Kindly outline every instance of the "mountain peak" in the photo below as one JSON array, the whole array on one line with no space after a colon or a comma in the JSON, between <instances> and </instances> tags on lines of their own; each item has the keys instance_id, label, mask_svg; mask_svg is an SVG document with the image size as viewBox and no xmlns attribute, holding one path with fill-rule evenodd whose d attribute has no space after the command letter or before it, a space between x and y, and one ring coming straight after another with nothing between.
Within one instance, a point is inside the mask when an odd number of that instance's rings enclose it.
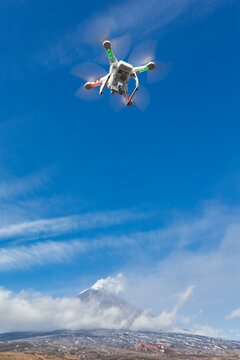
<instances>
[{"instance_id":1,"label":"mountain peak","mask_svg":"<svg viewBox=\"0 0 240 360\"><path fill-rule=\"evenodd\" d=\"M79 293L77 296L82 302L89 305L89 307L93 308L97 315L98 314L107 310L115 310L117 315L116 322L117 320L117 328L121 327L120 324L123 324L124 327L128 328L132 325L136 318L140 316L144 312L138 308L127 301L115 293L111 291L111 287L107 286L103 283L99 281L89 288Z\"/></svg>"},{"instance_id":2,"label":"mountain peak","mask_svg":"<svg viewBox=\"0 0 240 360\"><path fill-rule=\"evenodd\" d=\"M119 273L116 277L107 276L109 277L102 279L100 279L89 288L89 289L98 290L103 290L111 292L117 294L123 291L124 287L125 279L123 275L124 274Z\"/></svg>"}]
</instances>

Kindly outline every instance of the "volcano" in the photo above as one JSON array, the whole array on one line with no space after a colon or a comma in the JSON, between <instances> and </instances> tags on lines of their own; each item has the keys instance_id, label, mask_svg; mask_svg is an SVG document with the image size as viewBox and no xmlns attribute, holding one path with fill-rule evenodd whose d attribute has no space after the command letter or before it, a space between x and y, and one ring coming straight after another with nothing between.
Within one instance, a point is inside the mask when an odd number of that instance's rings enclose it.
<instances>
[{"instance_id":1,"label":"volcano","mask_svg":"<svg viewBox=\"0 0 240 360\"><path fill-rule=\"evenodd\" d=\"M91 308L98 313L104 312L107 310L116 312L116 318L119 323L124 324L124 328L130 328L133 323L138 317L144 313L142 310L125 300L121 297L113 292L103 287L96 287L95 284L93 286L79 293L77 296L84 304L88 304L90 309Z\"/></svg>"}]
</instances>

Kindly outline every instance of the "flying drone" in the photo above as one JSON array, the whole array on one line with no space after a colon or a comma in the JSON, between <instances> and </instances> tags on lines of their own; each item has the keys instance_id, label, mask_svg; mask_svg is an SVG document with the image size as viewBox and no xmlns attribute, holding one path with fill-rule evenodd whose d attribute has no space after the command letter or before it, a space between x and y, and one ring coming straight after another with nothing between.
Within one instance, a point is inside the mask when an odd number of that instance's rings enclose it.
<instances>
[{"instance_id":1,"label":"flying drone","mask_svg":"<svg viewBox=\"0 0 240 360\"><path fill-rule=\"evenodd\" d=\"M128 106L132 106L133 102L132 99L139 87L139 81L137 75L143 72L155 69L155 62L149 62L145 65L134 67L130 64L122 60L118 61L113 52L110 41L106 40L102 44L108 55L110 66L110 71L106 76L102 77L97 80L93 82L88 82L84 85L85 89L90 90L95 87L100 86L99 94L102 94L106 86L110 89L111 93L114 94L116 93L125 97L127 107ZM128 90L128 82L130 78L135 79L136 84L135 88L130 96Z\"/></svg>"}]
</instances>

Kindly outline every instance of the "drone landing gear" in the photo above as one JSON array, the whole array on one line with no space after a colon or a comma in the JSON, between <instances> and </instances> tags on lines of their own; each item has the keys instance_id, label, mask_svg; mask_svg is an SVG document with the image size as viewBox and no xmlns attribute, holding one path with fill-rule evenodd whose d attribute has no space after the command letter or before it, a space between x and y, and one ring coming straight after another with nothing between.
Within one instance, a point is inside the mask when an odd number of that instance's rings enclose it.
<instances>
[{"instance_id":1,"label":"drone landing gear","mask_svg":"<svg viewBox=\"0 0 240 360\"><path fill-rule=\"evenodd\" d=\"M137 85L134 90L129 99L128 95L127 98L128 102L127 100L127 106L132 106L133 102L132 101L133 97L138 89L139 85Z\"/></svg>"},{"instance_id":2,"label":"drone landing gear","mask_svg":"<svg viewBox=\"0 0 240 360\"><path fill-rule=\"evenodd\" d=\"M107 84L111 74L110 74L106 76L104 81L103 81L99 92L100 96L103 92Z\"/></svg>"}]
</instances>

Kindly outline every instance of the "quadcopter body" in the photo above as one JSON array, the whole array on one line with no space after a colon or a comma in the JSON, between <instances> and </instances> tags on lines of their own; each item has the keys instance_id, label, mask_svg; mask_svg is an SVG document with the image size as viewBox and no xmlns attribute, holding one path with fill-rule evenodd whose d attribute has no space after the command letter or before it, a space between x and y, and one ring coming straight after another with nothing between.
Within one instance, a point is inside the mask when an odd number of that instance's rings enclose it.
<instances>
[{"instance_id":1,"label":"quadcopter body","mask_svg":"<svg viewBox=\"0 0 240 360\"><path fill-rule=\"evenodd\" d=\"M122 60L120 61L117 60L112 50L110 41L107 40L103 42L103 46L106 51L107 52L110 64L110 69L109 73L105 76L93 82L87 82L85 85L85 89L90 90L95 87L100 86L99 94L102 94L106 86L109 88L112 94L117 93L124 96L126 101L126 105L130 107L133 103L132 100L134 95L139 87L138 74L145 71L152 70L155 68L155 63L151 62L141 66L134 67L130 64ZM135 88L130 96L128 90L128 82L130 78L135 79L136 84Z\"/></svg>"}]
</instances>

